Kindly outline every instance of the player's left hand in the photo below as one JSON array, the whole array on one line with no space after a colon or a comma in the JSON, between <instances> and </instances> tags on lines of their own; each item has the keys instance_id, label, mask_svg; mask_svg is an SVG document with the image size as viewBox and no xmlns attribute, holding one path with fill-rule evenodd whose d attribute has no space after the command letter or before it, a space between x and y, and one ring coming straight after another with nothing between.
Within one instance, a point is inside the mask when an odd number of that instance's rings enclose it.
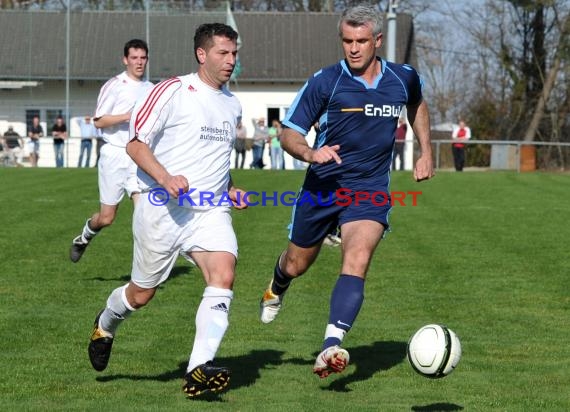
<instances>
[{"instance_id":1,"label":"player's left hand","mask_svg":"<svg viewBox=\"0 0 570 412\"><path fill-rule=\"evenodd\" d=\"M430 155L421 155L417 161L414 170L414 180L418 182L429 179L435 176L435 172L433 168L433 162Z\"/></svg>"},{"instance_id":2,"label":"player's left hand","mask_svg":"<svg viewBox=\"0 0 570 412\"><path fill-rule=\"evenodd\" d=\"M248 197L247 192L241 189L235 187L231 187L228 193L230 199L234 207L239 210L247 208L249 201Z\"/></svg>"},{"instance_id":3,"label":"player's left hand","mask_svg":"<svg viewBox=\"0 0 570 412\"><path fill-rule=\"evenodd\" d=\"M311 163L319 164L323 164L328 163L333 161L340 165L343 162L337 152L339 151L341 145L335 145L331 146L325 145L317 149L311 149L310 153L311 155L309 161Z\"/></svg>"}]
</instances>

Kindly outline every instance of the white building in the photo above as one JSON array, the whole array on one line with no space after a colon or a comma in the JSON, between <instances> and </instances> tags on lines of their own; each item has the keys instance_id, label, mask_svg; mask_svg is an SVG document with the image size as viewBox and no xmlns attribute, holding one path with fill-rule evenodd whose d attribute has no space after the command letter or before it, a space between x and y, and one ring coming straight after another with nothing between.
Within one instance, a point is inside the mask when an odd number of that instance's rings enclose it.
<instances>
[{"instance_id":1,"label":"white building","mask_svg":"<svg viewBox=\"0 0 570 412\"><path fill-rule=\"evenodd\" d=\"M3 10L0 14L0 27L11 36L0 37L0 133L4 132L10 123L20 134L24 135L33 115L38 114L47 135L56 116L62 114L67 120L71 137L66 149L66 166L75 167L77 163L79 143L76 119L93 113L99 89L106 80L123 71L122 56L124 43L133 38L145 39L149 44L149 73L151 81L157 82L173 75L189 73L197 69L193 49L193 37L195 29L201 22L226 22L226 12L195 12L182 14L131 12L73 11L69 14L69 31L66 13L50 11L19 11ZM322 67L335 63L343 57L337 32L338 13L264 13L234 13L242 44L239 54L242 71L230 87L242 102L244 122L251 136L253 129L250 118L265 117L269 122L275 118L282 119L296 94L307 78ZM398 15L396 62L415 64L415 53L413 40L413 23L410 15ZM39 166L50 167L55 164L51 139L45 137L41 143ZM286 166L291 167L291 158L286 155ZM379 54L386 54L384 46Z\"/></svg>"}]
</instances>

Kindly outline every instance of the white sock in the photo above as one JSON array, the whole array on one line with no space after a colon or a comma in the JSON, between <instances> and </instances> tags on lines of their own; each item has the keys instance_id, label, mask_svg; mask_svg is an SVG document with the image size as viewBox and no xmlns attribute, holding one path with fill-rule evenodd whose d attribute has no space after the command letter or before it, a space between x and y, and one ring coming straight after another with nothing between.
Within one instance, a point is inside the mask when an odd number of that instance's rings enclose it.
<instances>
[{"instance_id":1,"label":"white sock","mask_svg":"<svg viewBox=\"0 0 570 412\"><path fill-rule=\"evenodd\" d=\"M107 301L107 305L99 319L99 328L111 337L113 337L117 329L121 323L123 321L135 310L128 302L126 296L126 289L128 285L124 285L114 290L110 295Z\"/></svg>"},{"instance_id":2,"label":"white sock","mask_svg":"<svg viewBox=\"0 0 570 412\"><path fill-rule=\"evenodd\" d=\"M339 339L342 344L343 339L347 332L343 329L337 327L333 324L327 324L327 328L326 326L324 341L328 338L335 338Z\"/></svg>"},{"instance_id":3,"label":"white sock","mask_svg":"<svg viewBox=\"0 0 570 412\"><path fill-rule=\"evenodd\" d=\"M82 233L82 240L86 243L88 243L92 238L96 236L99 232L94 230L89 227L89 223L92 219L88 219L85 224Z\"/></svg>"},{"instance_id":4,"label":"white sock","mask_svg":"<svg viewBox=\"0 0 570 412\"><path fill-rule=\"evenodd\" d=\"M228 319L230 304L233 297L232 290L213 287L206 287L196 315L196 333L193 347L188 364L187 373L198 366L214 359L216 353L219 347L229 324Z\"/></svg>"}]
</instances>

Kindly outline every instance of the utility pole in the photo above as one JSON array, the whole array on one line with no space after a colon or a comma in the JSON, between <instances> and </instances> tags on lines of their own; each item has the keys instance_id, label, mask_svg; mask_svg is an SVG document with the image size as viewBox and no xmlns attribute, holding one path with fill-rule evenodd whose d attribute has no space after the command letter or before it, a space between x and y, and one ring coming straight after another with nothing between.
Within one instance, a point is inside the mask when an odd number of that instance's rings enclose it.
<instances>
[{"instance_id":1,"label":"utility pole","mask_svg":"<svg viewBox=\"0 0 570 412\"><path fill-rule=\"evenodd\" d=\"M146 42L148 47L150 48L150 14L151 0L146 0L145 3L145 22ZM149 59L147 59L146 72L146 79L150 81L150 66Z\"/></svg>"},{"instance_id":2,"label":"utility pole","mask_svg":"<svg viewBox=\"0 0 570 412\"><path fill-rule=\"evenodd\" d=\"M397 17L396 10L398 6L398 0L389 0L388 9L386 17L387 23L387 50L386 55L387 61L396 63L397 55L396 51L397 39ZM414 146L412 142L411 146L408 142L410 138L410 132L411 128L408 128L408 132L406 138L406 143L404 147L404 159L403 159L405 170L410 170L413 163L413 151L409 148ZM406 108L404 107L400 117L407 118Z\"/></svg>"},{"instance_id":3,"label":"utility pole","mask_svg":"<svg viewBox=\"0 0 570 412\"><path fill-rule=\"evenodd\" d=\"M396 45L397 19L396 10L398 6L398 0L389 0L388 11L386 16L387 20L387 60L391 62L396 62Z\"/></svg>"}]
</instances>

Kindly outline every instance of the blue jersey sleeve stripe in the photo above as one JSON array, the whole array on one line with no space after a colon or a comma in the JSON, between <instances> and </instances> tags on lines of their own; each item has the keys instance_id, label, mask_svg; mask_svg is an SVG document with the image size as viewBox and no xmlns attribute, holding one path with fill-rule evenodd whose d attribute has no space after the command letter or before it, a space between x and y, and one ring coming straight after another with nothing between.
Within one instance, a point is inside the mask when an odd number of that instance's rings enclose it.
<instances>
[{"instance_id":1,"label":"blue jersey sleeve stripe","mask_svg":"<svg viewBox=\"0 0 570 412\"><path fill-rule=\"evenodd\" d=\"M408 90L404 82L391 68L387 67L386 67L400 82L401 83L404 90L405 96L406 94L406 101L410 100L409 99Z\"/></svg>"},{"instance_id":2,"label":"blue jersey sleeve stripe","mask_svg":"<svg viewBox=\"0 0 570 412\"><path fill-rule=\"evenodd\" d=\"M282 123L283 125L296 131L305 136L308 134L308 131L300 127L288 120L284 120Z\"/></svg>"},{"instance_id":3,"label":"blue jersey sleeve stripe","mask_svg":"<svg viewBox=\"0 0 570 412\"><path fill-rule=\"evenodd\" d=\"M319 126L320 131L317 134L317 138L315 146L318 148L322 147L324 142L326 139L326 132L328 117L328 113L326 110L320 117L318 120Z\"/></svg>"},{"instance_id":4,"label":"blue jersey sleeve stripe","mask_svg":"<svg viewBox=\"0 0 570 412\"><path fill-rule=\"evenodd\" d=\"M305 91L308 86L308 82L307 81L297 94L295 98L287 112L285 118L282 123L286 126L291 128L306 136L308 131L291 122L291 116L293 115L299 104L299 102Z\"/></svg>"},{"instance_id":5,"label":"blue jersey sleeve stripe","mask_svg":"<svg viewBox=\"0 0 570 412\"><path fill-rule=\"evenodd\" d=\"M323 132L318 134L316 148L321 148L326 140L326 136L327 138L326 132Z\"/></svg>"},{"instance_id":6,"label":"blue jersey sleeve stripe","mask_svg":"<svg viewBox=\"0 0 570 412\"><path fill-rule=\"evenodd\" d=\"M320 117L318 120L319 124L319 129L323 130L326 128L328 120L328 111L325 111Z\"/></svg>"}]
</instances>

